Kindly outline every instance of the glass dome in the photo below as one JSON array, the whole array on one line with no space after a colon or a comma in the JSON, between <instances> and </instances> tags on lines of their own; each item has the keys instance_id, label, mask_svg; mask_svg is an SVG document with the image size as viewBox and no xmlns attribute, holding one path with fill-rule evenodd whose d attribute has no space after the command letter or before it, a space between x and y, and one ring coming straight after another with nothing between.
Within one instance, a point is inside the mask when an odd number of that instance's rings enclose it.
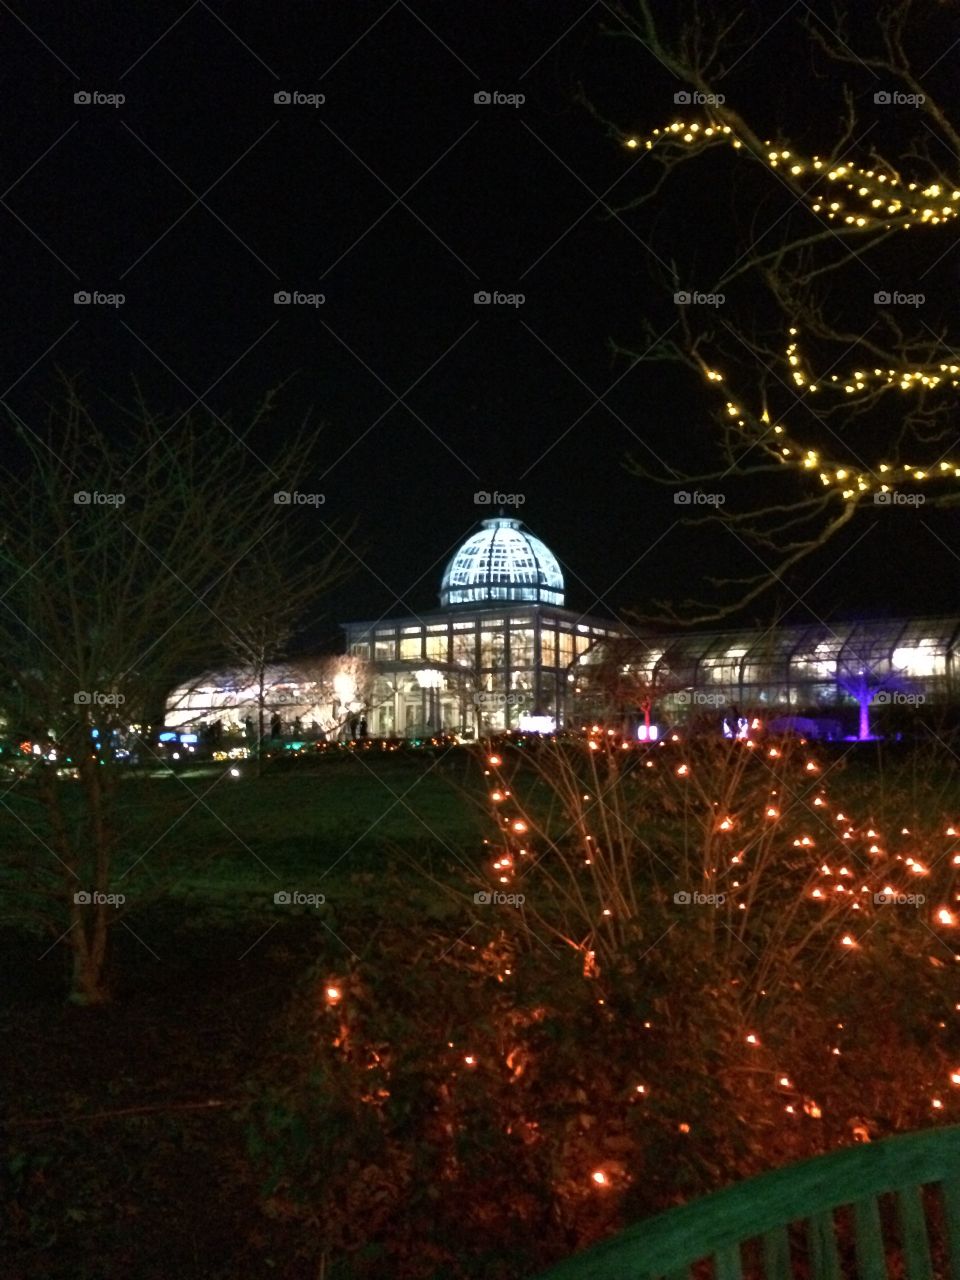
<instances>
[{"instance_id":1,"label":"glass dome","mask_svg":"<svg viewBox=\"0 0 960 1280\"><path fill-rule=\"evenodd\" d=\"M497 517L482 521L481 528L469 537L449 562L442 579L440 597L441 607L504 601L518 601L564 605L563 577L557 560L543 542L524 530L519 519Z\"/></svg>"}]
</instances>

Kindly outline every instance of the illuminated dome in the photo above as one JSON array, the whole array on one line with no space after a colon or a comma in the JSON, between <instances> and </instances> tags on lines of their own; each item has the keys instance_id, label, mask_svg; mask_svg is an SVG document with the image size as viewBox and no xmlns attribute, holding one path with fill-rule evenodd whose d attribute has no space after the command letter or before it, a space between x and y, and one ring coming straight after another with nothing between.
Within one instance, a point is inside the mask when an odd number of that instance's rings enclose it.
<instances>
[{"instance_id":1,"label":"illuminated dome","mask_svg":"<svg viewBox=\"0 0 960 1280\"><path fill-rule=\"evenodd\" d=\"M519 520L505 517L482 520L481 528L469 537L449 562L442 580L440 598L442 607L503 601L517 601L563 605L563 578L557 559L540 540L524 530Z\"/></svg>"}]
</instances>

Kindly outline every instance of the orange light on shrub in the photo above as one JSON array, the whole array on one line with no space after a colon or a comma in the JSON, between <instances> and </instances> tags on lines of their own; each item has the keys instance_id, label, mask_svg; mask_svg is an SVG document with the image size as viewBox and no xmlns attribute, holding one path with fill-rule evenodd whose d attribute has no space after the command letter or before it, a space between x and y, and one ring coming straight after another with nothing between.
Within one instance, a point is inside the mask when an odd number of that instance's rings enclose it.
<instances>
[{"instance_id":1,"label":"orange light on shrub","mask_svg":"<svg viewBox=\"0 0 960 1280\"><path fill-rule=\"evenodd\" d=\"M591 1175L593 1182L599 1186L609 1186L609 1180L604 1171L599 1169L593 1171Z\"/></svg>"},{"instance_id":2,"label":"orange light on shrub","mask_svg":"<svg viewBox=\"0 0 960 1280\"><path fill-rule=\"evenodd\" d=\"M853 937L846 933L841 940L841 945L850 948L856 948L858 945Z\"/></svg>"},{"instance_id":3,"label":"orange light on shrub","mask_svg":"<svg viewBox=\"0 0 960 1280\"><path fill-rule=\"evenodd\" d=\"M759 1044L758 1037L753 1033L749 1033L746 1037L746 1041L747 1043L755 1046Z\"/></svg>"},{"instance_id":4,"label":"orange light on shrub","mask_svg":"<svg viewBox=\"0 0 960 1280\"><path fill-rule=\"evenodd\" d=\"M342 993L341 989L335 986L328 986L325 991L326 1000L329 1005L334 1005L340 1002L342 998Z\"/></svg>"},{"instance_id":5,"label":"orange light on shrub","mask_svg":"<svg viewBox=\"0 0 960 1280\"><path fill-rule=\"evenodd\" d=\"M779 810L775 807L771 806L766 809L766 816L769 818L775 818L779 816Z\"/></svg>"},{"instance_id":6,"label":"orange light on shrub","mask_svg":"<svg viewBox=\"0 0 960 1280\"><path fill-rule=\"evenodd\" d=\"M953 913L947 907L941 907L937 913L937 920L939 924L946 926L954 926L956 923L956 919Z\"/></svg>"},{"instance_id":7,"label":"orange light on shrub","mask_svg":"<svg viewBox=\"0 0 960 1280\"><path fill-rule=\"evenodd\" d=\"M499 766L502 762L502 758L498 755L492 755L488 757L488 764L492 766Z\"/></svg>"},{"instance_id":8,"label":"orange light on shrub","mask_svg":"<svg viewBox=\"0 0 960 1280\"><path fill-rule=\"evenodd\" d=\"M465 1055L464 1061L466 1065L472 1067L476 1065L476 1059L474 1055Z\"/></svg>"},{"instance_id":9,"label":"orange light on shrub","mask_svg":"<svg viewBox=\"0 0 960 1280\"><path fill-rule=\"evenodd\" d=\"M690 1134L690 1126L688 1123L682 1122L678 1126L679 1132L685 1134Z\"/></svg>"},{"instance_id":10,"label":"orange light on shrub","mask_svg":"<svg viewBox=\"0 0 960 1280\"><path fill-rule=\"evenodd\" d=\"M499 790L496 790L490 793L490 798L495 802L500 802L505 798L503 792Z\"/></svg>"},{"instance_id":11,"label":"orange light on shrub","mask_svg":"<svg viewBox=\"0 0 960 1280\"><path fill-rule=\"evenodd\" d=\"M689 769L686 764L682 764L677 767L676 772L677 775L683 777L689 775Z\"/></svg>"},{"instance_id":12,"label":"orange light on shrub","mask_svg":"<svg viewBox=\"0 0 960 1280\"><path fill-rule=\"evenodd\" d=\"M517 820L512 823L512 830L516 833L520 834L527 831L527 824L521 820Z\"/></svg>"},{"instance_id":13,"label":"orange light on shrub","mask_svg":"<svg viewBox=\"0 0 960 1280\"><path fill-rule=\"evenodd\" d=\"M933 1108L938 1110L943 1108L943 1102L938 1098L931 1098L931 1104Z\"/></svg>"},{"instance_id":14,"label":"orange light on shrub","mask_svg":"<svg viewBox=\"0 0 960 1280\"><path fill-rule=\"evenodd\" d=\"M790 1078L785 1075L779 1078L778 1082L781 1087L789 1089L793 1087Z\"/></svg>"}]
</instances>

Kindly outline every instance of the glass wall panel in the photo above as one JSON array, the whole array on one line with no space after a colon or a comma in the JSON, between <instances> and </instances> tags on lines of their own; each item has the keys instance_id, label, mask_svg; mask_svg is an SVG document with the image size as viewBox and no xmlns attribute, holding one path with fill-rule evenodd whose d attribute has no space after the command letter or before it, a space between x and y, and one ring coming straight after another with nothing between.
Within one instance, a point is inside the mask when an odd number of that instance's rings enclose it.
<instances>
[{"instance_id":1,"label":"glass wall panel","mask_svg":"<svg viewBox=\"0 0 960 1280\"><path fill-rule=\"evenodd\" d=\"M400 656L401 660L407 660L420 659L422 656L422 636L418 634L416 637L404 635L400 641Z\"/></svg>"}]
</instances>

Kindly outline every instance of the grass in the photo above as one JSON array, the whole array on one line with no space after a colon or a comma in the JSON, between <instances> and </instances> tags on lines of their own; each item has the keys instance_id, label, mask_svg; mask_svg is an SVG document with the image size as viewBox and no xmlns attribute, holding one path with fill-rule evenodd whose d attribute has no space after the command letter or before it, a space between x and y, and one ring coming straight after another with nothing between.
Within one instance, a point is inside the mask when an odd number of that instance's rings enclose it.
<instances>
[{"instance_id":1,"label":"grass","mask_svg":"<svg viewBox=\"0 0 960 1280\"><path fill-rule=\"evenodd\" d=\"M348 957L345 941L377 950L377 919L403 927L421 914L425 934L444 896L413 870L414 859L466 891L466 869L488 861L481 841L492 834L481 803L488 785L463 750L439 756L341 756L289 762L257 779L248 764L233 778L227 765L124 778L117 887L128 893L130 912L114 931L116 1002L102 1009L86 1010L64 1005L68 949L16 926L3 939L15 977L0 999L0 1039L15 1048L0 1068L3 1206L17 1280L98 1280L105 1274L130 1274L146 1280L272 1274L293 1280L287 1223L269 1219L244 1150L243 1083L263 1067L279 1018L311 966L335 973ZM27 783L8 790L0 814L0 855L25 850L54 866L44 814ZM917 807L957 802L956 767L949 767L938 788L917 784ZM529 774L522 783L524 801L560 830L566 821ZM274 906L277 889L324 893L328 901L319 909ZM850 782L873 773L872 757L860 749L849 757ZM368 944L358 939L354 919L372 920ZM208 1110L190 1106L210 1100L225 1104Z\"/></svg>"}]
</instances>

